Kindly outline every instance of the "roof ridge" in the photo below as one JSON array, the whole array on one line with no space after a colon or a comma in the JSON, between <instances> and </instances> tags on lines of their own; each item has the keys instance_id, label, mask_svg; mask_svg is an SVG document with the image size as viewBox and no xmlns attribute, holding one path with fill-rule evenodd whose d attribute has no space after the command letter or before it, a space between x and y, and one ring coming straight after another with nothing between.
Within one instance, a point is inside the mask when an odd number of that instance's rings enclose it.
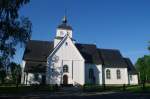
<instances>
[{"instance_id":1,"label":"roof ridge","mask_svg":"<svg viewBox=\"0 0 150 99\"><path fill-rule=\"evenodd\" d=\"M76 46L76 44L87 45L92 45L96 46L96 44L92 44L82 43L75 43Z\"/></svg>"},{"instance_id":2,"label":"roof ridge","mask_svg":"<svg viewBox=\"0 0 150 99\"><path fill-rule=\"evenodd\" d=\"M117 49L113 49L105 48L98 48L96 49L103 50L110 50L119 51L119 52L121 51Z\"/></svg>"},{"instance_id":3,"label":"roof ridge","mask_svg":"<svg viewBox=\"0 0 150 99\"><path fill-rule=\"evenodd\" d=\"M50 41L38 40L29 40L30 43L30 41L39 42L52 42L54 41Z\"/></svg>"},{"instance_id":4,"label":"roof ridge","mask_svg":"<svg viewBox=\"0 0 150 99\"><path fill-rule=\"evenodd\" d=\"M52 57L54 54L58 49L56 48L60 48L58 47L62 46L60 45L64 43L68 36L69 35L65 35L61 41L54 47L52 52L48 55L48 59L51 55Z\"/></svg>"}]
</instances>

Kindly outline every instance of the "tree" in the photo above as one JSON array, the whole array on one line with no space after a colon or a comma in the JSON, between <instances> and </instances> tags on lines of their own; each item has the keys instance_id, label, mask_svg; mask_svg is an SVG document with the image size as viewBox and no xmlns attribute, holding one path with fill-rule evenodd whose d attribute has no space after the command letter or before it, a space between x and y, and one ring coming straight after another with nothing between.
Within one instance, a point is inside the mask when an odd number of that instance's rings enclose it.
<instances>
[{"instance_id":1,"label":"tree","mask_svg":"<svg viewBox=\"0 0 150 99\"><path fill-rule=\"evenodd\" d=\"M150 40L149 43L148 49L150 52Z\"/></svg>"},{"instance_id":2,"label":"tree","mask_svg":"<svg viewBox=\"0 0 150 99\"><path fill-rule=\"evenodd\" d=\"M11 74L13 82L14 83L17 85L20 83L21 79L21 68L20 64L17 64L13 62L10 63Z\"/></svg>"},{"instance_id":3,"label":"tree","mask_svg":"<svg viewBox=\"0 0 150 99\"><path fill-rule=\"evenodd\" d=\"M140 73L140 79L142 83L145 83L146 81L150 81L150 56L148 55L144 55L144 57L138 59L136 63L136 67L137 69Z\"/></svg>"},{"instance_id":4,"label":"tree","mask_svg":"<svg viewBox=\"0 0 150 99\"><path fill-rule=\"evenodd\" d=\"M5 70L4 70L2 65L1 58L0 59L0 84L3 83L4 83L4 81L6 74Z\"/></svg>"},{"instance_id":5,"label":"tree","mask_svg":"<svg viewBox=\"0 0 150 99\"><path fill-rule=\"evenodd\" d=\"M31 34L31 27L32 25L30 21L27 17L20 17L19 14L19 10L20 8L28 3L29 3L30 0L0 0L0 60L1 64L0 68L6 72L7 74L7 68L10 62L10 58L14 58L13 57L15 54L16 50L15 46L19 44L22 45L26 44L27 41L30 40ZM1 73L3 72L1 71L0 71Z\"/></svg>"}]
</instances>

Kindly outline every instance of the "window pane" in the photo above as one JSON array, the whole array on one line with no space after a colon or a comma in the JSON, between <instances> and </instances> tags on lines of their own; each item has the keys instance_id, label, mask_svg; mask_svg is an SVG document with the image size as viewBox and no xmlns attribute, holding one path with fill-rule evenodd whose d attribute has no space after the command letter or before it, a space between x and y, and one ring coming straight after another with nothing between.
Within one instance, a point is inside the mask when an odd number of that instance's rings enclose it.
<instances>
[{"instance_id":1,"label":"window pane","mask_svg":"<svg viewBox=\"0 0 150 99\"><path fill-rule=\"evenodd\" d=\"M120 70L117 70L117 79L120 79L121 77L121 75Z\"/></svg>"},{"instance_id":2,"label":"window pane","mask_svg":"<svg viewBox=\"0 0 150 99\"><path fill-rule=\"evenodd\" d=\"M107 71L106 69L106 78L109 79L111 78L110 72L109 68Z\"/></svg>"},{"instance_id":3,"label":"window pane","mask_svg":"<svg viewBox=\"0 0 150 99\"><path fill-rule=\"evenodd\" d=\"M68 67L69 66L65 65L63 67L63 72L68 72Z\"/></svg>"}]
</instances>

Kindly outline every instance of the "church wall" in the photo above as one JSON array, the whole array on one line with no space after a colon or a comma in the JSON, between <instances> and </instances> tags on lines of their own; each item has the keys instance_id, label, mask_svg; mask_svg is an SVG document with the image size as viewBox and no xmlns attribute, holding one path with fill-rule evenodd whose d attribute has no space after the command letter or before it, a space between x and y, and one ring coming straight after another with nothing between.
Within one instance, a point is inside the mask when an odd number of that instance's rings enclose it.
<instances>
[{"instance_id":1,"label":"church wall","mask_svg":"<svg viewBox=\"0 0 150 99\"><path fill-rule=\"evenodd\" d=\"M45 75L45 73L30 73L24 72L24 70L26 62L24 59L22 62L21 68L22 68L21 82L21 84L26 84L27 85L34 84L38 84L42 83L42 75ZM33 79L35 78L35 74L38 74L38 80Z\"/></svg>"},{"instance_id":2,"label":"church wall","mask_svg":"<svg viewBox=\"0 0 150 99\"><path fill-rule=\"evenodd\" d=\"M42 73L37 73L38 75L37 76L37 80L35 77L35 73L27 73L29 74L25 73L26 77L25 84L29 85L32 84L41 84L42 82Z\"/></svg>"},{"instance_id":3,"label":"church wall","mask_svg":"<svg viewBox=\"0 0 150 99\"><path fill-rule=\"evenodd\" d=\"M77 84L83 85L85 82L85 65L83 60L78 61L80 60L76 60L75 62L74 60L73 67L73 77L74 85Z\"/></svg>"},{"instance_id":4,"label":"church wall","mask_svg":"<svg viewBox=\"0 0 150 99\"><path fill-rule=\"evenodd\" d=\"M72 38L72 30L67 30L61 29L57 29L56 33L56 37L63 37L68 33L71 38Z\"/></svg>"},{"instance_id":5,"label":"church wall","mask_svg":"<svg viewBox=\"0 0 150 99\"><path fill-rule=\"evenodd\" d=\"M97 65L93 64L86 64L85 67L85 83L88 84L93 83L91 79L89 77L89 69L93 69L94 71L94 75L96 82L95 80L95 84L102 84L102 65L101 64Z\"/></svg>"},{"instance_id":6,"label":"church wall","mask_svg":"<svg viewBox=\"0 0 150 99\"><path fill-rule=\"evenodd\" d=\"M54 39L54 47L58 46L56 45L62 40L60 39Z\"/></svg>"},{"instance_id":7,"label":"church wall","mask_svg":"<svg viewBox=\"0 0 150 99\"><path fill-rule=\"evenodd\" d=\"M130 74L129 77L129 84L133 85L137 85L138 83L138 75L136 74Z\"/></svg>"},{"instance_id":8,"label":"church wall","mask_svg":"<svg viewBox=\"0 0 150 99\"><path fill-rule=\"evenodd\" d=\"M53 75L55 76L51 77L51 80L49 81L47 81L47 83L52 84L63 84L63 76L66 75L68 76L68 84L74 84L72 85L77 84L84 84L84 61L80 60L60 60L59 62L55 63L54 64L55 73ZM61 68L65 65L69 66L68 67L68 72L63 72L63 68ZM50 75L52 75L51 69L50 71ZM47 76L48 78L49 73Z\"/></svg>"},{"instance_id":9,"label":"church wall","mask_svg":"<svg viewBox=\"0 0 150 99\"><path fill-rule=\"evenodd\" d=\"M47 69L47 73L46 80L47 84L61 84L62 80L61 82L62 78L61 80L62 76L62 62L60 59L58 62L54 62L50 61L48 64Z\"/></svg>"},{"instance_id":10,"label":"church wall","mask_svg":"<svg viewBox=\"0 0 150 99\"><path fill-rule=\"evenodd\" d=\"M21 67L22 69L21 82L21 84L24 84L25 82L25 75L24 70L26 62L27 61L23 60L22 63Z\"/></svg>"},{"instance_id":11,"label":"church wall","mask_svg":"<svg viewBox=\"0 0 150 99\"><path fill-rule=\"evenodd\" d=\"M103 81L102 76L103 76L102 71L102 64L98 64L100 65L96 65L98 71L96 71L100 74L95 77L98 79L100 80L97 80L97 84L102 84Z\"/></svg>"},{"instance_id":12,"label":"church wall","mask_svg":"<svg viewBox=\"0 0 150 99\"><path fill-rule=\"evenodd\" d=\"M105 75L104 73L105 80L105 84L128 84L128 75L127 68L104 68L104 71ZM111 78L109 79L106 78L106 70L108 69L111 71L110 75L111 73ZM121 78L119 79L117 79L117 75L116 71L119 70L120 70L121 74Z\"/></svg>"},{"instance_id":13,"label":"church wall","mask_svg":"<svg viewBox=\"0 0 150 99\"><path fill-rule=\"evenodd\" d=\"M52 65L52 62L47 66L54 67L55 67L56 72L57 70L57 75L55 72L55 77L52 77L52 79L50 83L53 84L60 84L64 81L62 81L63 75L67 75L68 77L68 83L70 84L74 84L74 82L81 84L84 84L84 60L83 58L77 49L74 44L71 40L69 37L60 47L54 55L49 60L53 59L52 58L57 56L59 61L53 63L55 65ZM67 73L62 73L62 70L64 65L67 65L69 69L69 72ZM49 80L47 77L47 84ZM53 74L49 74L47 75L51 75ZM49 73L51 73L50 71Z\"/></svg>"},{"instance_id":14,"label":"church wall","mask_svg":"<svg viewBox=\"0 0 150 99\"><path fill-rule=\"evenodd\" d=\"M72 73L72 60L61 60L63 61L62 64L63 62L62 66L67 65L68 67L68 72L63 73L63 75L61 76L67 75L68 77L68 84L73 84Z\"/></svg>"},{"instance_id":15,"label":"church wall","mask_svg":"<svg viewBox=\"0 0 150 99\"><path fill-rule=\"evenodd\" d=\"M59 50L57 51L55 55L60 57L59 58L59 59L70 60L84 60L79 52L69 37L63 44Z\"/></svg>"}]
</instances>

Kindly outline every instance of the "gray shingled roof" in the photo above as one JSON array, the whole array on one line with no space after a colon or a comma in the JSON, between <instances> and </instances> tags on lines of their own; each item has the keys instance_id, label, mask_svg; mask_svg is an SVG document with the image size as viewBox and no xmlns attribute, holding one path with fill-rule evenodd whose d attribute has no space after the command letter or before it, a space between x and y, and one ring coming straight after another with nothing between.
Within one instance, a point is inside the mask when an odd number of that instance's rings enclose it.
<instances>
[{"instance_id":1,"label":"gray shingled roof","mask_svg":"<svg viewBox=\"0 0 150 99\"><path fill-rule=\"evenodd\" d=\"M92 63L97 64L102 64L102 62L99 56L98 52L96 48L96 45L92 44L80 44L78 43L74 45L78 48L78 49L81 54L84 58L86 63L91 63L94 64Z\"/></svg>"},{"instance_id":2,"label":"gray shingled roof","mask_svg":"<svg viewBox=\"0 0 150 99\"><path fill-rule=\"evenodd\" d=\"M72 30L72 27L71 26L67 24L67 17L65 15L62 20L62 23L56 28L63 29Z\"/></svg>"},{"instance_id":3,"label":"gray shingled roof","mask_svg":"<svg viewBox=\"0 0 150 99\"><path fill-rule=\"evenodd\" d=\"M63 23L57 26L59 27L56 28L63 29L72 30L72 27L66 23Z\"/></svg>"},{"instance_id":4,"label":"gray shingled roof","mask_svg":"<svg viewBox=\"0 0 150 99\"><path fill-rule=\"evenodd\" d=\"M92 44L84 44L76 43L75 45L81 54L84 58L85 59L85 63L98 64L103 64L103 66L107 67L111 67L115 68L119 67L123 68L128 66L129 68L132 66L133 66L131 62L132 61L127 60L125 61L121 54L118 50L110 49L97 49L96 45ZM42 71L42 72L45 71L45 68L48 55L51 53L54 47L54 46L53 42L45 41L30 40L27 44L24 54L23 59L27 61L25 68L25 71L33 72L38 70L39 68L39 72ZM129 63L130 65L130 67L129 67ZM130 71L130 69L128 70ZM132 73L132 70L131 71Z\"/></svg>"},{"instance_id":5,"label":"gray shingled roof","mask_svg":"<svg viewBox=\"0 0 150 99\"><path fill-rule=\"evenodd\" d=\"M32 61L30 60L35 61L47 61L47 59L48 55L52 52L54 44L53 46L53 42L45 41L30 40L27 44L23 57L23 60L28 60Z\"/></svg>"},{"instance_id":6,"label":"gray shingled roof","mask_svg":"<svg viewBox=\"0 0 150 99\"><path fill-rule=\"evenodd\" d=\"M46 62L30 61L26 61L25 67L24 71L30 73L38 73L36 72L41 73L45 73L46 71Z\"/></svg>"},{"instance_id":7,"label":"gray shingled roof","mask_svg":"<svg viewBox=\"0 0 150 99\"><path fill-rule=\"evenodd\" d=\"M110 49L97 49L101 58L103 62L103 66L106 67L111 68L111 67L116 68L120 67L118 68L123 68L127 67L127 64L125 63L123 58L120 52L118 51L120 50Z\"/></svg>"},{"instance_id":8,"label":"gray shingled roof","mask_svg":"<svg viewBox=\"0 0 150 99\"><path fill-rule=\"evenodd\" d=\"M125 61L128 67L128 70L129 74L138 74L138 73L134 66L129 58L124 58Z\"/></svg>"}]
</instances>

